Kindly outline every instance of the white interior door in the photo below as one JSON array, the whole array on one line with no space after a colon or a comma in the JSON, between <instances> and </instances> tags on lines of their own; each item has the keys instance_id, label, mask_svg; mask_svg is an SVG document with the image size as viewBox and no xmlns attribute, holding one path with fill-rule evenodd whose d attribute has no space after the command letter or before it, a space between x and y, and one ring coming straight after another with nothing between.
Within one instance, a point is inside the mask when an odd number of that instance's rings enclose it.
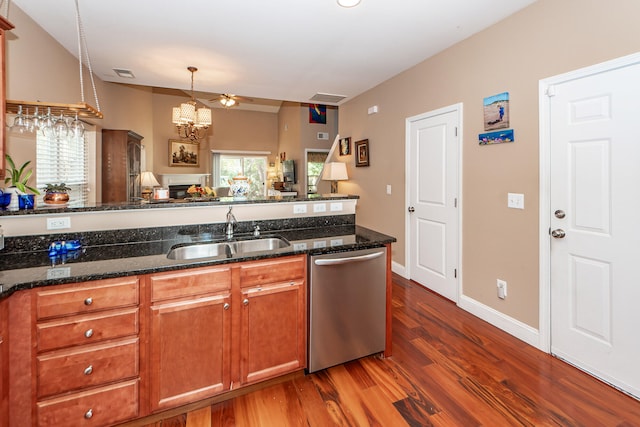
<instances>
[{"instance_id":1,"label":"white interior door","mask_svg":"<svg viewBox=\"0 0 640 427\"><path fill-rule=\"evenodd\" d=\"M407 162L409 215L407 236L409 264L409 277L413 280L453 301L458 302L458 287L457 270L459 249L458 190L459 127L461 111L461 106L457 105L408 119L407 124L408 155Z\"/></svg>"},{"instance_id":2,"label":"white interior door","mask_svg":"<svg viewBox=\"0 0 640 427\"><path fill-rule=\"evenodd\" d=\"M593 73L553 85L549 88L550 174L550 226L553 235L550 246L551 353L640 398L640 341L637 330L640 325L640 270L639 266L640 222L638 218L640 207L640 122L638 116L640 110L640 65L636 64Z\"/></svg>"}]
</instances>

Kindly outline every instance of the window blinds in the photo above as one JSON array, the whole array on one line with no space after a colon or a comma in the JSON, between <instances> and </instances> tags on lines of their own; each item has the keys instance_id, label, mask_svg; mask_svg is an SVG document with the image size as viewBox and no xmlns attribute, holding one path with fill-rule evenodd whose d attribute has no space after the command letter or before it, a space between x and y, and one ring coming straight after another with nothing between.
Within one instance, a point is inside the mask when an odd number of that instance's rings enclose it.
<instances>
[{"instance_id":1,"label":"window blinds","mask_svg":"<svg viewBox=\"0 0 640 427\"><path fill-rule=\"evenodd\" d=\"M39 189L45 188L47 184L55 184L64 183L71 188L70 199L73 204L83 204L87 202L89 185L88 149L85 135L79 138L70 136L59 139L38 133L37 138L36 161L36 182Z\"/></svg>"}]
</instances>

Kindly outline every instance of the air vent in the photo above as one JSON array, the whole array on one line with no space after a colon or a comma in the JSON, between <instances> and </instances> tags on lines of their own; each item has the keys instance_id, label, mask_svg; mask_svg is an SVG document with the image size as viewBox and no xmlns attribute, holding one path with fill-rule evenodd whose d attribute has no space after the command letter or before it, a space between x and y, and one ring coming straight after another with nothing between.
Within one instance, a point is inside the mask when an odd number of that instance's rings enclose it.
<instances>
[{"instance_id":1,"label":"air vent","mask_svg":"<svg viewBox=\"0 0 640 427\"><path fill-rule=\"evenodd\" d=\"M310 101L313 101L321 103L337 103L345 99L346 97L347 96L340 95L321 93L316 93L311 99L310 97Z\"/></svg>"},{"instance_id":2,"label":"air vent","mask_svg":"<svg viewBox=\"0 0 640 427\"><path fill-rule=\"evenodd\" d=\"M320 140L328 140L329 138L329 133L327 132L318 132L317 135L317 139Z\"/></svg>"},{"instance_id":3,"label":"air vent","mask_svg":"<svg viewBox=\"0 0 640 427\"><path fill-rule=\"evenodd\" d=\"M131 70L123 69L118 69L114 68L113 70L119 77L124 78L134 79L135 77L132 71Z\"/></svg>"}]
</instances>

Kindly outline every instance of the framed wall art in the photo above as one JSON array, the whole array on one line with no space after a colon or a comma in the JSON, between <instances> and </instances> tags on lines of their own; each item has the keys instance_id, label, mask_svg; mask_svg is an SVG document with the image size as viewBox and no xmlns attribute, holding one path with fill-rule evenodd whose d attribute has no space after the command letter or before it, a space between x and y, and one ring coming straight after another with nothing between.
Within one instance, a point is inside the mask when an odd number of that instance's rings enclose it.
<instances>
[{"instance_id":1,"label":"framed wall art","mask_svg":"<svg viewBox=\"0 0 640 427\"><path fill-rule=\"evenodd\" d=\"M322 124L326 124L327 120L326 105L316 104L309 104L309 123Z\"/></svg>"},{"instance_id":2,"label":"framed wall art","mask_svg":"<svg viewBox=\"0 0 640 427\"><path fill-rule=\"evenodd\" d=\"M505 92L485 98L483 102L484 116L484 129L487 131L498 129L508 128L510 119L509 110L509 92Z\"/></svg>"},{"instance_id":3,"label":"framed wall art","mask_svg":"<svg viewBox=\"0 0 640 427\"><path fill-rule=\"evenodd\" d=\"M178 166L199 167L199 156L198 152L199 144L186 140L169 140L169 166Z\"/></svg>"},{"instance_id":4,"label":"framed wall art","mask_svg":"<svg viewBox=\"0 0 640 427\"><path fill-rule=\"evenodd\" d=\"M339 155L341 156L350 155L351 153L351 139L352 138L349 137L345 138L341 138L339 141Z\"/></svg>"},{"instance_id":5,"label":"framed wall art","mask_svg":"<svg viewBox=\"0 0 640 427\"><path fill-rule=\"evenodd\" d=\"M370 157L369 152L369 145L368 138L364 140L354 142L355 160L355 167L369 166Z\"/></svg>"}]
</instances>

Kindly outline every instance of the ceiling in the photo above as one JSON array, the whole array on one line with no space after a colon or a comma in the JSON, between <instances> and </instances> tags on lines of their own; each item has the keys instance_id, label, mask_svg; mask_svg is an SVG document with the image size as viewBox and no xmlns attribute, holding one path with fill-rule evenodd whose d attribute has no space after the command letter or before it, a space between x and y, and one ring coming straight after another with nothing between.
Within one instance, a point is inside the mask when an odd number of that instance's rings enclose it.
<instances>
[{"instance_id":1,"label":"ceiling","mask_svg":"<svg viewBox=\"0 0 640 427\"><path fill-rule=\"evenodd\" d=\"M101 80L162 88L190 90L191 76L187 66L197 66L193 86L203 98L209 93L230 93L253 98L307 102L317 93L340 95L348 100L527 6L536 0L363 0L358 7L347 9L338 6L335 0L107 0L77 0L93 70ZM77 56L77 40L75 0L13 0L10 8L19 7L73 54ZM130 70L134 75L133 79L118 77L113 68ZM339 105L340 101L320 103Z\"/></svg>"}]
</instances>

